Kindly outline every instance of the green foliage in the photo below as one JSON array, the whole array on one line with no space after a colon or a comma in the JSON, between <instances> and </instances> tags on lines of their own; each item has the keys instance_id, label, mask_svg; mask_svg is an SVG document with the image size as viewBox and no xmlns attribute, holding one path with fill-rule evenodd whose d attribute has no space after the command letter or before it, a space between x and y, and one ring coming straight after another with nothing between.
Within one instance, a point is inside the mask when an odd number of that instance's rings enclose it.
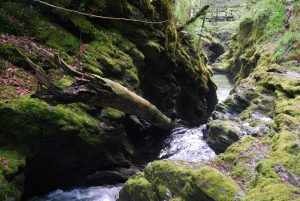
<instances>
[{"instance_id":1,"label":"green foliage","mask_svg":"<svg viewBox=\"0 0 300 201\"><path fill-rule=\"evenodd\" d=\"M299 49L300 45L300 33L298 32L286 32L280 39L280 40L275 52L274 57L277 61L281 62L285 60L298 59L300 55Z\"/></svg>"},{"instance_id":2,"label":"green foliage","mask_svg":"<svg viewBox=\"0 0 300 201\"><path fill-rule=\"evenodd\" d=\"M199 1L197 0L176 0L175 3L173 10L173 12L175 15L176 20L181 24L185 23L190 17L190 12L189 14L190 9L194 7L199 4Z\"/></svg>"},{"instance_id":3,"label":"green foliage","mask_svg":"<svg viewBox=\"0 0 300 201\"><path fill-rule=\"evenodd\" d=\"M101 117L108 118L106 119L114 120L123 119L125 116L126 115L122 112L112 108L103 108L101 112Z\"/></svg>"},{"instance_id":4,"label":"green foliage","mask_svg":"<svg viewBox=\"0 0 300 201\"><path fill-rule=\"evenodd\" d=\"M275 38L281 33L285 31L285 24L286 18L285 3L281 1L275 0L262 0L257 3L254 9L256 13L256 19L263 18L261 17L266 18L266 16L268 20L267 20L264 28L268 38L271 37L271 38Z\"/></svg>"}]
</instances>

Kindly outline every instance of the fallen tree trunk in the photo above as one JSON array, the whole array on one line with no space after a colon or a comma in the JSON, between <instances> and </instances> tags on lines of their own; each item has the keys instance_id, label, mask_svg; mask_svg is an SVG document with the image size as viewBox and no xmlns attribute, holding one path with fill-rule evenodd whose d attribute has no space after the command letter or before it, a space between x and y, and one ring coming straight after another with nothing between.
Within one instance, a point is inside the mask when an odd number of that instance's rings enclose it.
<instances>
[{"instance_id":1,"label":"fallen tree trunk","mask_svg":"<svg viewBox=\"0 0 300 201\"><path fill-rule=\"evenodd\" d=\"M201 9L201 10L197 12L195 16L194 16L190 19L184 24L181 26L177 28L178 33L179 32L183 31L186 27L193 23L201 16L205 14L207 10L207 9L211 6L207 5L202 8Z\"/></svg>"},{"instance_id":2,"label":"fallen tree trunk","mask_svg":"<svg viewBox=\"0 0 300 201\"><path fill-rule=\"evenodd\" d=\"M53 54L44 49L40 48L33 44L32 45L37 52L46 59L54 63L62 69L68 74L76 78L76 82L71 86L65 89L61 89L55 86L40 67L30 60L24 53L19 50L20 53L33 69L39 82L47 87L52 94L59 99L68 102L81 102L98 107L110 107L121 111L128 114L131 114L143 119L156 126L165 129L172 129L174 125L172 120L166 116L155 106L145 99L116 82L96 75L82 73L62 60L58 54Z\"/></svg>"}]
</instances>

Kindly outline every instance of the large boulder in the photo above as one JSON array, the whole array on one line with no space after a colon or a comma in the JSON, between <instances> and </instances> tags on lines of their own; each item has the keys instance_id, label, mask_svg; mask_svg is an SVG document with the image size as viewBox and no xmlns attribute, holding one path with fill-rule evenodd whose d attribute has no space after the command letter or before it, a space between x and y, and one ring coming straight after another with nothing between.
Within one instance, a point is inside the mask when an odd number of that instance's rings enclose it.
<instances>
[{"instance_id":1,"label":"large boulder","mask_svg":"<svg viewBox=\"0 0 300 201\"><path fill-rule=\"evenodd\" d=\"M215 120L208 123L208 139L207 141L210 146L215 152L220 153L224 152L229 146L240 139L241 135L241 130L238 123L228 120L227 121L223 120Z\"/></svg>"},{"instance_id":2,"label":"large boulder","mask_svg":"<svg viewBox=\"0 0 300 201\"><path fill-rule=\"evenodd\" d=\"M7 165L3 167L3 174L7 176L2 181L10 183L9 186L14 186L13 181L21 175L25 175L25 184L20 183L14 188L18 189L21 185L25 187L24 192L24 198L28 198L34 195L43 194L58 188L67 188L85 185L99 185L105 183L109 183L124 182L134 171L129 160L133 158L134 150L126 135L122 127L116 127L113 124L105 126L105 122L101 122L74 105L72 108L64 106L51 106L44 102L37 99L25 98L26 99L16 100L8 104L0 103L0 138L1 156L1 161L8 161ZM11 161L20 161L20 163L10 162ZM26 166L24 171L25 159L26 157ZM8 155L4 153L17 153ZM0 193L10 194L3 191Z\"/></svg>"},{"instance_id":3,"label":"large boulder","mask_svg":"<svg viewBox=\"0 0 300 201\"><path fill-rule=\"evenodd\" d=\"M212 201L216 200L221 201L230 200L237 200L243 197L243 193L239 186L231 178L227 177L220 172L210 167L210 166L199 163L191 163L179 161L155 161L146 167L146 169L142 172L138 173L126 182L124 187L121 191L119 201L136 201L155 200L159 201L168 200L199 201L199 200L208 201Z\"/></svg>"}]
</instances>

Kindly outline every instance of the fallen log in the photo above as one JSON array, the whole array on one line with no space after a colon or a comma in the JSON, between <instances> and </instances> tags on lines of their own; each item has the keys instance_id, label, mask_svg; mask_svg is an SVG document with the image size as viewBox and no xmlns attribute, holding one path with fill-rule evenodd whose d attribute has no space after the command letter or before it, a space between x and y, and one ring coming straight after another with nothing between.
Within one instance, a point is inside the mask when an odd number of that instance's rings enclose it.
<instances>
[{"instance_id":1,"label":"fallen log","mask_svg":"<svg viewBox=\"0 0 300 201\"><path fill-rule=\"evenodd\" d=\"M205 6L198 11L195 16L194 16L185 23L179 27L177 29L178 32L181 32L182 31L191 24L195 22L199 17L205 14L207 10L207 9L211 6L207 5Z\"/></svg>"},{"instance_id":2,"label":"fallen log","mask_svg":"<svg viewBox=\"0 0 300 201\"><path fill-rule=\"evenodd\" d=\"M118 83L108 79L92 74L83 73L77 70L72 66L63 61L58 54L54 54L42 48L37 47L36 45L32 44L33 47L37 53L47 60L54 63L59 67L67 74L76 78L76 82L71 86L64 89L60 89L53 84L41 67L40 67L28 58L28 56L18 49L19 52L36 73L36 76L39 82L46 87L58 99L68 102L81 102L98 107L110 107L121 111L128 114L134 115L149 122L150 123L162 129L172 129L175 125L171 119L165 115L155 106L145 99Z\"/></svg>"}]
</instances>

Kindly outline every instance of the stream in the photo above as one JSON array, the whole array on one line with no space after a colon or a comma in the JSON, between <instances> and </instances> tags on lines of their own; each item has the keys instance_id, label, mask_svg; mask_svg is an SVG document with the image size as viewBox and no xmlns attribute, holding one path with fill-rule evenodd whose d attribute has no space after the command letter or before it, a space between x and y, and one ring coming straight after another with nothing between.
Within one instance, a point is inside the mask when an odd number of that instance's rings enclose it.
<instances>
[{"instance_id":1,"label":"stream","mask_svg":"<svg viewBox=\"0 0 300 201\"><path fill-rule=\"evenodd\" d=\"M205 138L206 128L205 124L198 127L189 129L183 127L175 128L168 137L164 141L164 145L157 159L182 160L192 162L206 161L210 159L215 156L214 152L207 144ZM113 185L85 188L81 188L75 189L68 191L58 190L54 191L43 197L34 198L30 201L116 201L119 196L119 192L124 184L119 184L117 185ZM212 77L218 87L217 93L219 101L220 102L224 101L229 94L232 87L232 85L227 75L221 74L217 74Z\"/></svg>"}]
</instances>

